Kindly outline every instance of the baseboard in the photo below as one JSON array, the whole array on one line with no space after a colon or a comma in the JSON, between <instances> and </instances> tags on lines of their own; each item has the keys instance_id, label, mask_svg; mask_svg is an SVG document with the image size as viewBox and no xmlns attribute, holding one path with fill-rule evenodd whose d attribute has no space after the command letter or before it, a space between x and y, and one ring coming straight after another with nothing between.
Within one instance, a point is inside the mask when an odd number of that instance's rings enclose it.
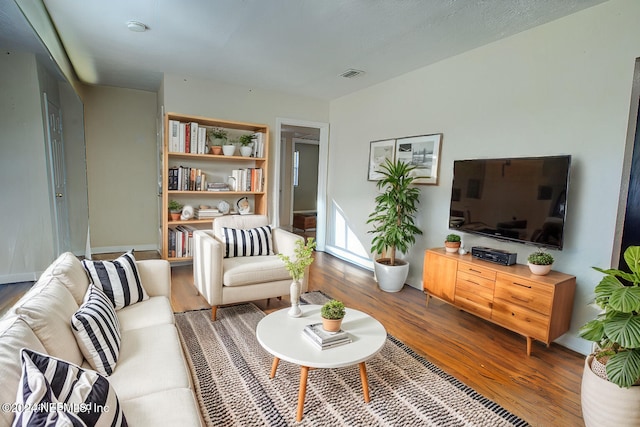
<instances>
[{"instance_id":1,"label":"baseboard","mask_svg":"<svg viewBox=\"0 0 640 427\"><path fill-rule=\"evenodd\" d=\"M43 273L41 271L39 274L36 272L24 272L26 273L21 273L5 275L0 275L0 284L7 284L23 282L27 282L36 281L38 277Z\"/></svg>"}]
</instances>

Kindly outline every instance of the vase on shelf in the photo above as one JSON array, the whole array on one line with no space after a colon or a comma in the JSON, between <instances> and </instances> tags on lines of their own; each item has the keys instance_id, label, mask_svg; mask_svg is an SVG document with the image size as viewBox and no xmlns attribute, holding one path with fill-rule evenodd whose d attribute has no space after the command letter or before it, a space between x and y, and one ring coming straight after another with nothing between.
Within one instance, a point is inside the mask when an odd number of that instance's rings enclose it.
<instances>
[{"instance_id":1,"label":"vase on shelf","mask_svg":"<svg viewBox=\"0 0 640 427\"><path fill-rule=\"evenodd\" d=\"M300 317L302 313L299 305L299 301L301 286L300 282L298 280L294 280L290 286L290 293L291 307L288 313L290 317Z\"/></svg>"},{"instance_id":2,"label":"vase on shelf","mask_svg":"<svg viewBox=\"0 0 640 427\"><path fill-rule=\"evenodd\" d=\"M211 154L216 155L221 155L222 153L222 146L220 145L213 145L215 146L211 146L210 151Z\"/></svg>"},{"instance_id":3,"label":"vase on shelf","mask_svg":"<svg viewBox=\"0 0 640 427\"><path fill-rule=\"evenodd\" d=\"M224 145L222 146L223 154L226 156L233 156L235 153L236 147L237 146L228 144L229 145Z\"/></svg>"},{"instance_id":4,"label":"vase on shelf","mask_svg":"<svg viewBox=\"0 0 640 427\"><path fill-rule=\"evenodd\" d=\"M241 146L240 149L241 155L244 157L250 157L252 153L253 150L252 147L248 146Z\"/></svg>"}]
</instances>

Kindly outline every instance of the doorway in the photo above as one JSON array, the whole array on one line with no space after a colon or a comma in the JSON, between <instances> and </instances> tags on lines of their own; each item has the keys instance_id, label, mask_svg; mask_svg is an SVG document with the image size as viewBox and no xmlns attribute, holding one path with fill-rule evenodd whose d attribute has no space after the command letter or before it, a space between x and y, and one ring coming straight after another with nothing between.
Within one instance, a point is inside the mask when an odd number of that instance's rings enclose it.
<instances>
[{"instance_id":1,"label":"doorway","mask_svg":"<svg viewBox=\"0 0 640 427\"><path fill-rule=\"evenodd\" d=\"M273 205L274 219L274 225L286 228L294 229L294 214L298 227L301 223L308 229L302 231L306 235L315 225L315 236L317 243L317 250L323 250L325 245L326 225L326 191L328 144L328 124L324 123L303 121L291 119L276 119L276 142L275 170L279 172L274 174L276 193L276 197ZM313 216L315 224L311 222ZM307 237L313 236L311 232Z\"/></svg>"}]
</instances>

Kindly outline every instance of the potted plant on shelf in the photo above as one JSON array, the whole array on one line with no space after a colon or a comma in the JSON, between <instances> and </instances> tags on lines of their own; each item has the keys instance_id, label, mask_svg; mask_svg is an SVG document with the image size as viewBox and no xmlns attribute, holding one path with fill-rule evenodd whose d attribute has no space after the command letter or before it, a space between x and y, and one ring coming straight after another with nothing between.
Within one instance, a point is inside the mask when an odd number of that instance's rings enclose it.
<instances>
[{"instance_id":1,"label":"potted plant on shelf","mask_svg":"<svg viewBox=\"0 0 640 427\"><path fill-rule=\"evenodd\" d=\"M171 219L175 221L179 220L182 212L183 206L182 204L175 200L172 200L168 202L168 207Z\"/></svg>"},{"instance_id":2,"label":"potted plant on shelf","mask_svg":"<svg viewBox=\"0 0 640 427\"><path fill-rule=\"evenodd\" d=\"M242 156L246 157L250 157L252 153L253 149L251 145L253 141L252 136L251 134L242 134L238 139L238 141L240 145L240 151Z\"/></svg>"},{"instance_id":3,"label":"potted plant on shelf","mask_svg":"<svg viewBox=\"0 0 640 427\"><path fill-rule=\"evenodd\" d=\"M551 270L554 259L550 254L542 251L536 251L528 256L527 260L529 268L532 273L536 275L544 275L548 274Z\"/></svg>"},{"instance_id":4,"label":"potted plant on shelf","mask_svg":"<svg viewBox=\"0 0 640 427\"><path fill-rule=\"evenodd\" d=\"M336 332L340 330L342 321L346 313L345 306L341 301L335 300L330 300L321 307L321 314L323 329L329 332Z\"/></svg>"},{"instance_id":5,"label":"potted plant on shelf","mask_svg":"<svg viewBox=\"0 0 640 427\"><path fill-rule=\"evenodd\" d=\"M227 131L221 128L213 128L208 131L208 137L211 144L210 150L212 154L218 155L222 154L222 145L226 142L227 136Z\"/></svg>"},{"instance_id":6,"label":"potted plant on shelf","mask_svg":"<svg viewBox=\"0 0 640 427\"><path fill-rule=\"evenodd\" d=\"M403 287L409 271L409 263L396 257L396 250L406 253L410 246L415 243L415 236L423 232L414 224L414 216L417 211L420 190L412 185L413 181L418 177L411 175L415 167L400 160L393 162L387 159L379 171L383 177L377 183L377 188L383 191L375 199L376 208L368 217L367 224L373 224L373 229L368 232L374 234L371 251L381 257L374 260L374 268L376 279L381 290L389 292L399 292Z\"/></svg>"},{"instance_id":7,"label":"potted plant on shelf","mask_svg":"<svg viewBox=\"0 0 640 427\"><path fill-rule=\"evenodd\" d=\"M584 367L581 390L581 401L584 420L587 427L607 425L624 426L640 426L640 246L631 246L625 250L624 259L628 267L629 272L616 269L593 268L605 275L595 288L595 303L602 311L597 318L585 324L578 332L581 337L595 343L593 353L587 356Z\"/></svg>"},{"instance_id":8,"label":"potted plant on shelf","mask_svg":"<svg viewBox=\"0 0 640 427\"><path fill-rule=\"evenodd\" d=\"M316 244L313 238L308 238L306 242L302 239L296 241L293 258L283 254L278 254L278 257L285 263L285 267L289 273L293 281L290 287L290 293L291 307L288 313L291 317L300 317L301 313L299 306L299 299L301 286L300 282L308 268L314 262L313 254Z\"/></svg>"},{"instance_id":9,"label":"potted plant on shelf","mask_svg":"<svg viewBox=\"0 0 640 427\"><path fill-rule=\"evenodd\" d=\"M453 234L448 234L445 239L445 246L446 252L453 253L457 252L459 249L461 245L461 238L459 235L455 234L451 233Z\"/></svg>"}]
</instances>

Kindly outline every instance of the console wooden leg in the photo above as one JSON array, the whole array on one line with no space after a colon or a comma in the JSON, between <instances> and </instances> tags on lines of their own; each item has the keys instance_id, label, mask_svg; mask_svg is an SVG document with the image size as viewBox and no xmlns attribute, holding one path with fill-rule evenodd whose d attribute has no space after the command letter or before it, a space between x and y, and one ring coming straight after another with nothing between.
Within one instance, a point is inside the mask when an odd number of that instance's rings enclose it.
<instances>
[{"instance_id":1,"label":"console wooden leg","mask_svg":"<svg viewBox=\"0 0 640 427\"><path fill-rule=\"evenodd\" d=\"M298 403L297 410L297 414L296 419L298 422L302 420L303 415L304 403L306 393L306 389L309 367L301 366L300 382L299 389Z\"/></svg>"},{"instance_id":2,"label":"console wooden leg","mask_svg":"<svg viewBox=\"0 0 640 427\"><path fill-rule=\"evenodd\" d=\"M530 337L526 337L527 343L527 356L531 356L532 346L533 339Z\"/></svg>"},{"instance_id":3,"label":"console wooden leg","mask_svg":"<svg viewBox=\"0 0 640 427\"><path fill-rule=\"evenodd\" d=\"M212 306L211 311L211 317L212 321L215 321L216 319L217 310L218 306Z\"/></svg>"},{"instance_id":4,"label":"console wooden leg","mask_svg":"<svg viewBox=\"0 0 640 427\"><path fill-rule=\"evenodd\" d=\"M427 309L429 305L429 301L431 297L430 296L428 293L425 293L426 297L425 307L426 305Z\"/></svg>"},{"instance_id":5,"label":"console wooden leg","mask_svg":"<svg viewBox=\"0 0 640 427\"><path fill-rule=\"evenodd\" d=\"M280 359L276 357L274 357L270 374L270 379L274 378L276 374L277 368L279 364Z\"/></svg>"},{"instance_id":6,"label":"console wooden leg","mask_svg":"<svg viewBox=\"0 0 640 427\"><path fill-rule=\"evenodd\" d=\"M368 381L366 369L365 362L360 362L359 366L360 374L362 385L363 390L364 400L368 404L370 400L369 391Z\"/></svg>"}]
</instances>

